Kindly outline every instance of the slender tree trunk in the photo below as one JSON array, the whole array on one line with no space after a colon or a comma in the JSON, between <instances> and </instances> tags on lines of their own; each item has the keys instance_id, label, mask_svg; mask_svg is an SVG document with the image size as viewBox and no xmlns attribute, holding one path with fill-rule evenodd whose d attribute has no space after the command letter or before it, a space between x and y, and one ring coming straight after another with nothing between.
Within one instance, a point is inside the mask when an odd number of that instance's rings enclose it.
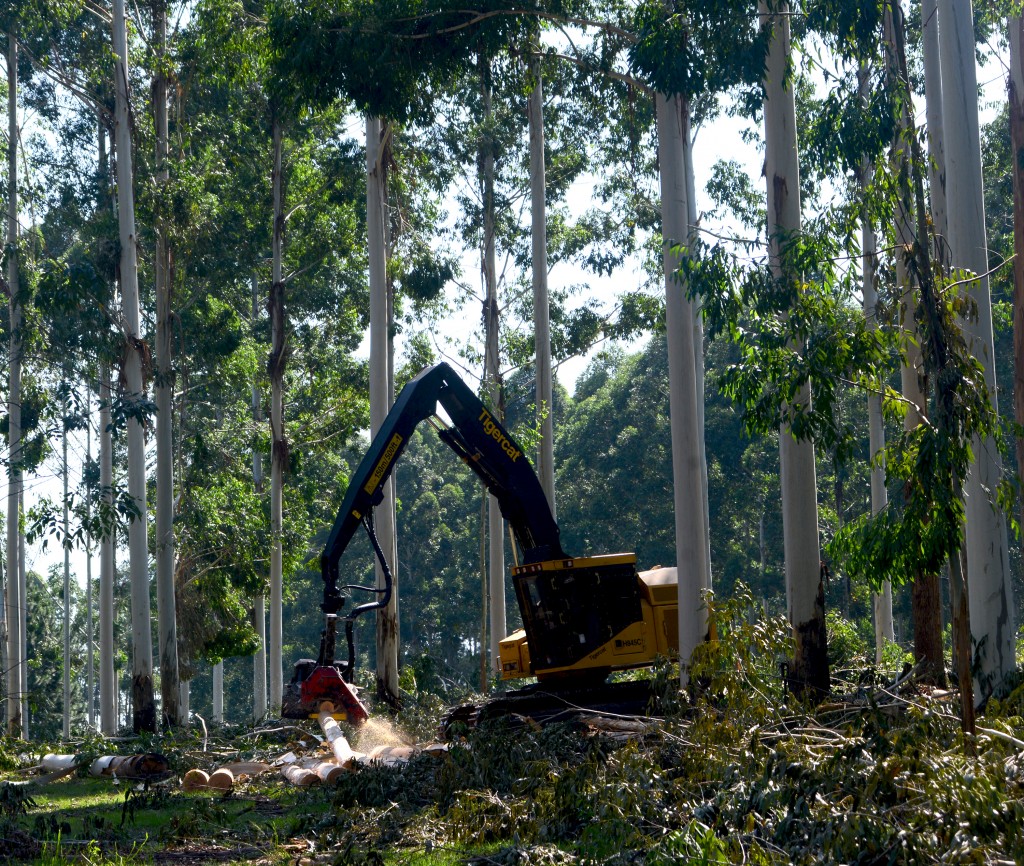
<instances>
[{"instance_id":1,"label":"slender tree trunk","mask_svg":"<svg viewBox=\"0 0 1024 866\"><path fill-rule=\"evenodd\" d=\"M959 119L944 130L949 223L948 234L952 266L980 275L966 290L977 307L977 316L964 320L964 331L973 355L981 361L993 411L998 413L984 205L973 18L970 0L939 0L943 117ZM1015 649L1016 636L1015 615L1005 516L992 498L1002 477L1001 459L994 438L976 439L972 443L974 460L969 469L965 488L966 556L971 632L980 662L975 675L975 700L984 702L1016 668Z\"/></svg>"},{"instance_id":2,"label":"slender tree trunk","mask_svg":"<svg viewBox=\"0 0 1024 866\"><path fill-rule=\"evenodd\" d=\"M937 0L922 0L922 46L924 63L926 118L929 164L929 184L932 221L935 239L934 247L937 260L948 270L949 258L945 155L943 131L943 112L941 75L939 59L939 41Z\"/></svg>"},{"instance_id":3,"label":"slender tree trunk","mask_svg":"<svg viewBox=\"0 0 1024 866\"><path fill-rule=\"evenodd\" d=\"M366 122L366 154L367 180L366 191L370 294L370 389L371 435L375 435L382 425L389 409L389 334L384 211L386 198L386 188L384 150L386 133L380 118L368 116ZM382 550L389 559L394 581L391 601L387 607L377 611L376 652L376 674L378 695L395 705L399 698L398 675L399 629L397 614L397 577L395 519L395 499L393 479L389 479L383 490L384 498L374 512L375 531ZM376 565L377 586L382 589L386 580L379 561Z\"/></svg>"},{"instance_id":4,"label":"slender tree trunk","mask_svg":"<svg viewBox=\"0 0 1024 866\"><path fill-rule=\"evenodd\" d=\"M96 730L95 706L94 611L94 598L92 572L92 534L87 530L85 537L86 602L87 655L86 660L87 670L86 674L87 716L89 730ZM87 406L86 415L86 459L88 465L92 463L92 438L91 391L87 384L86 393ZM93 490L89 489L86 494L85 504L87 524L91 519L91 497Z\"/></svg>"},{"instance_id":5,"label":"slender tree trunk","mask_svg":"<svg viewBox=\"0 0 1024 866\"><path fill-rule=\"evenodd\" d=\"M701 481L704 519L704 535L707 546L705 557L706 570L705 585L709 588L713 588L710 540L710 514L705 431L705 377L703 320L701 312L701 301L695 298L691 303L692 315L694 362L696 385L698 437L700 452ZM693 142L695 137L691 131L684 152L684 167L687 193L688 221L686 240L688 244L692 242L697 230L698 217L695 188L695 175L693 161Z\"/></svg>"},{"instance_id":6,"label":"slender tree trunk","mask_svg":"<svg viewBox=\"0 0 1024 866\"><path fill-rule=\"evenodd\" d=\"M534 310L535 368L535 397L537 422L541 435L538 450L537 472L552 514L556 515L553 440L553 382L549 314L546 214L545 164L543 110L543 86L540 54L531 57L531 70L534 81L529 103L531 202L532 277Z\"/></svg>"},{"instance_id":7,"label":"slender tree trunk","mask_svg":"<svg viewBox=\"0 0 1024 866\"><path fill-rule=\"evenodd\" d=\"M212 674L212 722L218 725L222 725L224 721L224 670L223 659L214 664Z\"/></svg>"},{"instance_id":8,"label":"slender tree trunk","mask_svg":"<svg viewBox=\"0 0 1024 866\"><path fill-rule=\"evenodd\" d=\"M21 700L22 738L27 741L30 739L30 712L29 697L31 690L31 683L28 666L27 611L27 568L26 537L24 532L19 532L18 543L19 550L18 561L19 595L23 602L20 612L21 659L21 673L22 693ZM19 510L22 515L26 514L25 501L25 485L22 483L19 496Z\"/></svg>"},{"instance_id":9,"label":"slender tree trunk","mask_svg":"<svg viewBox=\"0 0 1024 866\"><path fill-rule=\"evenodd\" d=\"M927 366L934 380L935 402L935 422L940 436L956 436L959 377L950 374L949 367L950 350L948 333L935 284L929 244L918 243L913 246L921 298L920 312L927 320ZM965 732L974 735L974 686L971 673L970 646L970 619L963 547L956 545L949 557L950 589L954 656L958 669L962 708L961 721ZM916 167L923 165L923 158L917 136L911 135L905 140L910 152L911 173L901 173L899 184L912 189L917 238L927 237L928 230L922 174ZM905 30L901 7L893 3L887 11L891 18L892 47L898 72L897 85L908 100L911 91L905 51ZM954 477L951 489L963 496L961 480Z\"/></svg>"},{"instance_id":10,"label":"slender tree trunk","mask_svg":"<svg viewBox=\"0 0 1024 866\"><path fill-rule=\"evenodd\" d=\"M918 306L919 288L913 281L908 264L907 255L917 243L911 180L916 171L910 155L910 137L915 134L909 107L904 103L897 135L892 151L893 169L902 186L897 195L895 211L895 236L899 249L895 258L896 279L901 292L901 325L903 330L901 368L901 392L907 406L903 428L909 432L926 420L928 382L915 315ZM923 682L940 686L946 684L942 637L942 608L941 589L938 574L917 573L912 577L911 598L914 627L914 656ZM901 15L896 21L890 8L885 14L885 34L889 80L894 88L899 84L898 45L903 37L896 29L904 27Z\"/></svg>"},{"instance_id":11,"label":"slender tree trunk","mask_svg":"<svg viewBox=\"0 0 1024 866\"><path fill-rule=\"evenodd\" d=\"M877 259L877 240L867 201L867 192L873 173L873 166L866 158L862 163L859 181L861 200L863 310L868 329L874 330L878 328ZM881 394L872 393L868 395L869 451L873 462L870 471L870 482L872 514L878 514L886 507L888 500L885 479L884 449L885 441ZM885 642L895 640L892 607L892 591L890 581L885 581L880 592L872 594L875 637L875 662L880 665ZM862 102L867 98L867 70L861 69L860 86Z\"/></svg>"},{"instance_id":12,"label":"slender tree trunk","mask_svg":"<svg viewBox=\"0 0 1024 866\"><path fill-rule=\"evenodd\" d=\"M141 338L131 147L127 61L127 43L123 0L113 0L113 30L116 96L115 133L117 156L117 187L121 253L120 270L122 305L122 326L126 347L123 371L128 399L135 403L143 400L143 373L145 345ZM134 731L155 731L157 723L153 686L152 634L150 615L144 428L138 419L129 419L127 426L128 473L129 493L139 513L128 527L132 606L133 664L132 702Z\"/></svg>"},{"instance_id":13,"label":"slender tree trunk","mask_svg":"<svg viewBox=\"0 0 1024 866\"><path fill-rule=\"evenodd\" d=\"M262 593L253 598L252 623L257 636L258 647L253 657L253 720L258 722L267 715L267 666L265 597ZM254 489L258 496L262 496L264 485L263 464L261 452L254 445L252 458ZM260 394L257 382L253 381L251 388L251 400L253 422L258 426L263 422ZM251 281L252 291L252 325L255 330L259 314L258 285L257 277L253 276Z\"/></svg>"},{"instance_id":14,"label":"slender tree trunk","mask_svg":"<svg viewBox=\"0 0 1024 866\"><path fill-rule=\"evenodd\" d=\"M703 494L696 359L693 303L686 295L687 289L678 272L681 257L676 248L688 244L690 215L685 152L689 147L689 109L680 96L668 97L659 93L656 97L660 172L664 275L666 291L666 316L676 549L679 600L678 611L680 673L683 686L688 682L688 663L694 648L708 637L708 612L704 594L709 589Z\"/></svg>"},{"instance_id":15,"label":"slender tree trunk","mask_svg":"<svg viewBox=\"0 0 1024 866\"><path fill-rule=\"evenodd\" d=\"M501 381L499 340L500 312L497 289L495 223L495 171L494 136L492 128L492 89L490 61L481 55L481 85L484 115L484 133L481 142L481 153L483 221L483 247L482 266L485 295L483 314L485 335L484 374L485 386L492 409L499 420L504 420L503 390ZM504 573L504 525L497 499L491 495L488 506L488 531L489 617L491 673L496 674L500 668L499 644L506 634L505 582Z\"/></svg>"},{"instance_id":16,"label":"slender tree trunk","mask_svg":"<svg viewBox=\"0 0 1024 866\"><path fill-rule=\"evenodd\" d=\"M780 460L787 602L794 638L794 657L788 684L795 693L820 698L828 692L829 686L823 581L821 571L817 513L814 448L811 441L797 441L787 423L780 430ZM759 3L762 27L772 27L765 82L766 171L768 195L768 229L772 270L776 279L793 282L801 277L787 266L786 243L801 230L798 152L796 133L795 99L787 68L790 56L789 3L782 3L776 12L769 13L763 0ZM795 412L810 405L810 389L805 387L788 409Z\"/></svg>"},{"instance_id":17,"label":"slender tree trunk","mask_svg":"<svg viewBox=\"0 0 1024 866\"><path fill-rule=\"evenodd\" d=\"M269 667L270 673L270 709L274 713L280 712L283 688L282 625L283 578L283 480L288 461L288 445L284 429L284 375L287 359L285 324L283 270L284 217L282 168L283 160L283 131L280 121L275 118L273 125L273 210L272 281L269 304L272 338L272 346L269 364L271 391L270 425L272 436L271 475L271 534Z\"/></svg>"},{"instance_id":18,"label":"slender tree trunk","mask_svg":"<svg viewBox=\"0 0 1024 866\"><path fill-rule=\"evenodd\" d=\"M488 687L488 642L487 638L489 613L488 608L489 586L487 567L487 535L486 518L489 495L486 489L482 489L481 504L479 524L479 558L481 589L481 612L479 645L480 655L479 688L481 692L486 692Z\"/></svg>"},{"instance_id":19,"label":"slender tree trunk","mask_svg":"<svg viewBox=\"0 0 1024 866\"><path fill-rule=\"evenodd\" d=\"M63 381L64 395L62 402L62 471L63 493L63 517L62 521L64 537L63 602L63 698L62 729L65 740L70 739L71 727L71 645L70 555L69 536L69 492L67 426L69 408L66 393L67 383Z\"/></svg>"},{"instance_id":20,"label":"slender tree trunk","mask_svg":"<svg viewBox=\"0 0 1024 866\"><path fill-rule=\"evenodd\" d=\"M17 43L14 33L9 33L7 50L8 92L8 204L7 243L9 250L7 277L9 292L10 332L9 336L8 449L9 454L6 541L8 649L7 704L8 733L12 736L20 736L22 732L21 698L24 690L22 679L22 627L25 604L20 592L19 567L19 508L22 473L19 465L21 446L21 415L22 311L18 270L18 181L16 143L18 139L17 87Z\"/></svg>"},{"instance_id":21,"label":"slender tree trunk","mask_svg":"<svg viewBox=\"0 0 1024 866\"><path fill-rule=\"evenodd\" d=\"M100 628L100 730L106 736L116 735L118 727L118 713L117 709L118 691L115 673L114 644L114 629L115 535L111 532L102 537L100 543L100 593L99 606ZM100 452L99 456L101 497L108 508L112 506L112 487L113 481L112 462L111 409L112 393L110 364L104 361L100 365L100 403L99 418Z\"/></svg>"},{"instance_id":22,"label":"slender tree trunk","mask_svg":"<svg viewBox=\"0 0 1024 866\"><path fill-rule=\"evenodd\" d=\"M174 510L173 449L173 391L175 378L172 363L172 252L169 245L165 215L158 213L156 221L156 249L154 267L157 320L156 433L157 484L156 489L156 573L159 641L158 646L163 720L166 726L175 726L185 721L179 708L180 688L178 666L175 583L174 575L175 545L173 525ZM154 0L153 11L158 47L158 71L153 81L153 95L156 135L156 166L158 187L165 187L169 181L168 145L167 80L162 68L162 59L166 53L166 5L164 0Z\"/></svg>"},{"instance_id":23,"label":"slender tree trunk","mask_svg":"<svg viewBox=\"0 0 1024 866\"><path fill-rule=\"evenodd\" d=\"M1014 373L1014 411L1016 423L1024 428L1024 161L1024 51L1024 16L1010 16L1008 28L1010 48L1010 69L1007 81L1011 141L1014 205L1014 256L1013 267L1014 293L1013 297ZM1024 478L1024 436L1017 435L1016 450L1019 478ZM1020 501L1022 526L1024 526L1024 495Z\"/></svg>"}]
</instances>

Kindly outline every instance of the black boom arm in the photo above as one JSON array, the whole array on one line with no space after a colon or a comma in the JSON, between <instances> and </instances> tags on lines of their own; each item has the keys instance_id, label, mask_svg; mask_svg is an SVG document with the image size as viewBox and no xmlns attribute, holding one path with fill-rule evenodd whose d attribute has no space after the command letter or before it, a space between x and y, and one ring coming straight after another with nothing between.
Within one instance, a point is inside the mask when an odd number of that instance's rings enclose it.
<instances>
[{"instance_id":1,"label":"black boom arm","mask_svg":"<svg viewBox=\"0 0 1024 866\"><path fill-rule=\"evenodd\" d=\"M359 525L383 499L383 487L418 424L436 413L440 403L452 423L438 432L442 440L454 450L481 479L491 494L497 498L503 517L509 522L525 563L566 557L559 542L559 530L532 465L522 449L486 407L445 362L424 369L403 388L353 476L321 557L321 572L325 584L323 610L336 614L342 603L338 588L339 561Z\"/></svg>"}]
</instances>

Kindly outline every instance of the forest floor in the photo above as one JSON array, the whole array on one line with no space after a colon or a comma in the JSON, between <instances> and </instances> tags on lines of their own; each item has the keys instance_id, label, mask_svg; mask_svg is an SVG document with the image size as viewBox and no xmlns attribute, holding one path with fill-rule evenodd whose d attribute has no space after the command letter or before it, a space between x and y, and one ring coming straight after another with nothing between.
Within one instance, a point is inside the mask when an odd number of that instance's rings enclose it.
<instances>
[{"instance_id":1,"label":"forest floor","mask_svg":"<svg viewBox=\"0 0 1024 866\"><path fill-rule=\"evenodd\" d=\"M320 750L318 724L271 725L255 730L217 729L205 739L189 732L118 744L125 753L151 750L167 755L171 770L160 780L142 783L77 775L45 785L0 785L0 858L42 864L76 862L90 866L149 864L373 864L377 866L429 866L506 864L861 863L1023 863L1024 848L1024 686L987 706L973 738L960 732L956 691L927 687L908 674L892 679L866 666L845 680L836 677L830 700L811 709L784 695L775 665L776 639L784 640L785 626L734 620L729 639L707 649L692 665L699 687L679 693L671 665L656 671L666 689L658 717L638 720L587 718L541 728L523 720L499 721L455 737L441 754L419 754L395 767L376 762L354 768L332 786L293 787L276 771L240 779L228 793L184 792L181 783L185 771L243 760L267 761ZM374 730L407 741L428 742L443 702L429 691L419 691L392 722L377 714ZM112 744L89 740L61 748L79 751L83 768ZM4 754L13 759L17 744L7 741Z\"/></svg>"}]
</instances>

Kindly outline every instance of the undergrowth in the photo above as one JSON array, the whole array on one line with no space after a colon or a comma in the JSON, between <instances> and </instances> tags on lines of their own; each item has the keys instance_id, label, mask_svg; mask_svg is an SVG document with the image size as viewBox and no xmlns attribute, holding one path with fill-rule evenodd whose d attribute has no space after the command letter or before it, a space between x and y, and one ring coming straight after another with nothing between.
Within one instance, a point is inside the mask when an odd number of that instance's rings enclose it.
<instances>
[{"instance_id":1,"label":"undergrowth","mask_svg":"<svg viewBox=\"0 0 1024 866\"><path fill-rule=\"evenodd\" d=\"M1024 861L1024 760L1012 738L998 732L1021 730L1020 699L993 706L974 756L965 749L953 705L907 690L897 700L884 691L861 691L856 700L810 708L793 703L781 689L778 666L788 649L789 628L783 619L752 618L750 597L742 593L713 609L720 640L702 647L694 659L690 689L682 694L677 710L641 737L621 739L579 723L537 729L498 723L479 728L451 748L445 760L421 755L405 768L369 767L345 777L335 792L331 813L309 830L333 851L336 864L403 862L399 851L489 850L480 863L672 864L677 863L904 863Z\"/></svg>"}]
</instances>

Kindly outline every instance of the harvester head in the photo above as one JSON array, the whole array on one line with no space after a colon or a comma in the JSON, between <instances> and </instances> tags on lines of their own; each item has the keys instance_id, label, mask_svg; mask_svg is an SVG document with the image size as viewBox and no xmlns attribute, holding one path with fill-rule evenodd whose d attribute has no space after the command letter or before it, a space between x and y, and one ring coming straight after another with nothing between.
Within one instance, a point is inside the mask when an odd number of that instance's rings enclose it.
<instances>
[{"instance_id":1,"label":"harvester head","mask_svg":"<svg viewBox=\"0 0 1024 866\"><path fill-rule=\"evenodd\" d=\"M282 717L301 720L319 715L321 705L326 701L334 705L333 714L335 718L343 719L355 726L361 726L368 718L368 711L359 699L355 688L343 679L340 663L320 664L314 659L302 659L295 663L293 679L286 685L282 698Z\"/></svg>"}]
</instances>

